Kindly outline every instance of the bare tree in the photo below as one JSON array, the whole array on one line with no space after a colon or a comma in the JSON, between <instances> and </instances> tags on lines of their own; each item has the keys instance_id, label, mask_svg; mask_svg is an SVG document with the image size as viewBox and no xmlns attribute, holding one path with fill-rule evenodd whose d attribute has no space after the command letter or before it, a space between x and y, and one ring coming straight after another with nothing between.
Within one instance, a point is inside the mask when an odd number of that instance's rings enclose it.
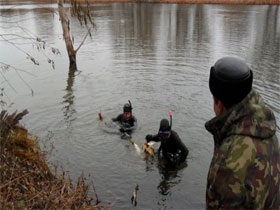
<instances>
[{"instance_id":1,"label":"bare tree","mask_svg":"<svg viewBox=\"0 0 280 210\"><path fill-rule=\"evenodd\" d=\"M67 51L69 58L69 63L70 69L75 71L77 68L76 54L83 44L88 36L92 37L91 35L91 31L95 26L90 10L90 6L88 2L81 4L78 3L77 0L69 0L70 5L63 2L63 0L57 0L58 6L57 10L59 15L62 26L63 31L63 35L65 42ZM27 59L31 61L35 65L41 65L36 55L38 55L37 53L41 52L53 69L55 69L55 64L54 60L47 55L44 51L49 50L56 55L60 55L60 50L54 47L50 47L44 40L26 28L21 25L21 21L25 21L25 19L18 18L12 19L9 17L10 11L15 8L13 7L5 9L1 9L0 17L2 17L1 22L1 26L4 30L1 32L0 30L0 41L7 43L15 49L24 54ZM4 95L8 98L7 94L5 94L4 88L1 88L4 82L12 89L16 92L16 91L11 82L9 82L13 80L6 77L4 73L10 70L15 71L18 76L31 91L32 96L34 92L31 87L28 83L24 81L24 77L20 75L23 73L31 74L29 72L14 66L13 64L5 61L0 58L0 77L2 78L0 89L0 106L5 103L2 99ZM77 19L81 25L85 28L85 35L81 42L75 50L74 47L74 36L70 32L70 20L68 17L68 13L73 17ZM23 39L25 44L30 44L36 50L33 52L26 51L21 44ZM13 27L18 29L17 32L4 32L8 28L4 26L7 21L7 25L13 25ZM56 14L56 9L49 9L50 14ZM70 13L68 12L70 7ZM64 7L68 6L67 9Z\"/></svg>"},{"instance_id":2,"label":"bare tree","mask_svg":"<svg viewBox=\"0 0 280 210\"><path fill-rule=\"evenodd\" d=\"M87 31L87 32L84 38L80 44L77 48L78 49L74 49L73 42L73 38L71 38L70 29L70 21L67 15L67 13L64 6L64 1L62 0L58 0L58 10L63 31L63 35L67 50L70 64L69 67L72 70L76 70L77 68L76 54L88 36L89 34L91 37L91 30L95 27L90 10L89 4L87 1L85 6L83 6L75 0L71 0L71 15L75 17L79 20L80 24L86 27Z\"/></svg>"}]
</instances>

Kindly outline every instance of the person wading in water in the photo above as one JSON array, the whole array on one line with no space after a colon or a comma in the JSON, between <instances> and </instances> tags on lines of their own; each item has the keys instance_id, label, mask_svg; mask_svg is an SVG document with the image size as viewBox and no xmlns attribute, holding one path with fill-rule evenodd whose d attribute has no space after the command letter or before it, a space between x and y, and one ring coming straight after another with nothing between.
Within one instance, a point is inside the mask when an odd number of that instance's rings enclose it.
<instances>
[{"instance_id":1,"label":"person wading in water","mask_svg":"<svg viewBox=\"0 0 280 210\"><path fill-rule=\"evenodd\" d=\"M132 114L132 106L130 100L128 100L129 103L124 104L123 109L123 113L119 114L116 118L112 118L113 123L114 122L118 122L120 125L119 131L124 134L126 133L126 134L130 135L134 129L135 130L137 127L137 120Z\"/></svg>"}]
</instances>

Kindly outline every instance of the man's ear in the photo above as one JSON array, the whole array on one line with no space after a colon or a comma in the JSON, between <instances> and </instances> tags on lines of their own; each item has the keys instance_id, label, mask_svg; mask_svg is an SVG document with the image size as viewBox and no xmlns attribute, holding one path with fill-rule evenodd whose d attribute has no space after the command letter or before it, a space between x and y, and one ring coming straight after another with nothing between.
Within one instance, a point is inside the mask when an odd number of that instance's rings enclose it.
<instances>
[{"instance_id":1,"label":"man's ear","mask_svg":"<svg viewBox=\"0 0 280 210\"><path fill-rule=\"evenodd\" d=\"M216 115L217 116L218 116L227 111L227 110L223 104L222 101L216 98L214 98L214 111Z\"/></svg>"}]
</instances>

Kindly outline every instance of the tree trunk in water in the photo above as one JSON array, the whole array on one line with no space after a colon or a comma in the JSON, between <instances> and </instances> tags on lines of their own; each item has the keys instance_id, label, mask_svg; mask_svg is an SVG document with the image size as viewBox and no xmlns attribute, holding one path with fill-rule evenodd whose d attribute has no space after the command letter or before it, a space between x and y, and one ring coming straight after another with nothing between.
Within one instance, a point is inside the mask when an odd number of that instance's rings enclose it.
<instances>
[{"instance_id":1,"label":"tree trunk in water","mask_svg":"<svg viewBox=\"0 0 280 210\"><path fill-rule=\"evenodd\" d=\"M70 66L69 65L70 70L75 70L77 69L76 60L76 50L74 50L74 49L70 34L70 22L68 18L65 10L63 6L63 0L58 0L58 8L60 19L62 26L63 32L63 36L65 41L66 47L68 54L69 58Z\"/></svg>"}]
</instances>

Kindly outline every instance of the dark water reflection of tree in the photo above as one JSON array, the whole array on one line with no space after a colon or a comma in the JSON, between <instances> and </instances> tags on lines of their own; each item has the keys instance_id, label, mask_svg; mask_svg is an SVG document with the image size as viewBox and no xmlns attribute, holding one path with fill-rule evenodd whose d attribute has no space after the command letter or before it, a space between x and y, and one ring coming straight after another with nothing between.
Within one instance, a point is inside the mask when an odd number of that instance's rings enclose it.
<instances>
[{"instance_id":1,"label":"dark water reflection of tree","mask_svg":"<svg viewBox=\"0 0 280 210\"><path fill-rule=\"evenodd\" d=\"M63 101L62 103L64 104L63 109L63 113L65 121L69 123L70 122L73 120L73 116L76 112L75 105L75 97L73 93L73 87L75 79L75 75L77 71L78 70L73 69L69 69L69 70L66 89L65 88L66 93L63 97Z\"/></svg>"}]
</instances>

